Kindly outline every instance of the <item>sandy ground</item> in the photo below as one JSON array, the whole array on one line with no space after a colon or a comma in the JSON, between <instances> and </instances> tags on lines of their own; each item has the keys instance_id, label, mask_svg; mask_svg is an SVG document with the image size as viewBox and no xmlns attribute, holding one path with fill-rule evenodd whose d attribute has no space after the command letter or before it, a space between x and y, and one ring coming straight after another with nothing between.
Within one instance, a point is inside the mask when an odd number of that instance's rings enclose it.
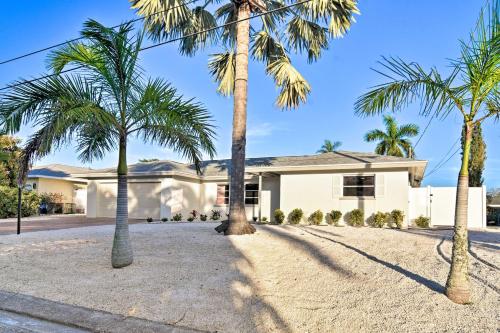
<instances>
[{"instance_id":1,"label":"sandy ground","mask_svg":"<svg viewBox=\"0 0 500 333\"><path fill-rule=\"evenodd\" d=\"M471 267L474 303L464 306L453 304L442 293L449 267L447 261L450 255L449 231L402 231L383 229L340 227L257 226L257 233L251 236L223 236L214 232L212 223L167 224L131 225L131 233L135 257L134 265L116 271L110 267L109 260L113 226L104 226L41 232L0 237L0 289L28 294L53 300L205 330L223 332L492 332L499 331L500 279L500 232L472 232Z\"/></svg>"}]
</instances>

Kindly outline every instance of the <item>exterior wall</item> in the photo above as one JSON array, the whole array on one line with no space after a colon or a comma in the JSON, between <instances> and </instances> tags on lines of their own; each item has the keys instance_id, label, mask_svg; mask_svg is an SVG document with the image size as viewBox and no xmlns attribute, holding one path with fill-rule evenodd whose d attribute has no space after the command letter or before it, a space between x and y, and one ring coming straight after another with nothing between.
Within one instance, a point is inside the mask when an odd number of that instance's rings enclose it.
<instances>
[{"instance_id":1,"label":"exterior wall","mask_svg":"<svg viewBox=\"0 0 500 333\"><path fill-rule=\"evenodd\" d=\"M63 179L41 178L28 178L26 182L27 185L31 185L34 190L38 193L61 193L63 196L63 203L70 203L75 204L74 208L78 211L85 211L87 204L86 202L87 198L87 184Z\"/></svg>"},{"instance_id":2,"label":"exterior wall","mask_svg":"<svg viewBox=\"0 0 500 333\"><path fill-rule=\"evenodd\" d=\"M355 209L362 209L365 213L365 219L377 211L387 212L396 209L402 210L408 217L408 170L396 170L392 171L388 170L359 172L349 172L348 170L331 173L304 173L282 174L280 181L280 207L284 212L286 216L295 208L301 208L304 212L304 222L311 213L318 209L325 213L334 210L340 210L345 218L345 213ZM343 175L375 175L375 197L360 198L354 197L342 197Z\"/></svg>"},{"instance_id":3,"label":"exterior wall","mask_svg":"<svg viewBox=\"0 0 500 333\"><path fill-rule=\"evenodd\" d=\"M454 222L456 195L456 187L429 187L423 188L409 188L410 198L410 211L409 216L411 221L422 215L430 218L431 225L438 226L453 226ZM485 187L476 187L474 188L469 188L468 213L468 226L471 228L481 228L486 227L486 191Z\"/></svg>"}]
</instances>

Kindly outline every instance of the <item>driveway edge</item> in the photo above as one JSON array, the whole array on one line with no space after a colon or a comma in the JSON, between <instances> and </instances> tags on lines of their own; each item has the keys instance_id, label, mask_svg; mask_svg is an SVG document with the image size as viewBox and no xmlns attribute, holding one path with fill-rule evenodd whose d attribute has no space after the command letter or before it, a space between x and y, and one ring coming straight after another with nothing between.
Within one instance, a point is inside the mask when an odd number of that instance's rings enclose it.
<instances>
[{"instance_id":1,"label":"driveway edge","mask_svg":"<svg viewBox=\"0 0 500 333\"><path fill-rule=\"evenodd\" d=\"M152 321L135 317L130 317L98 310L56 302L32 296L0 290L0 310L29 316L35 318L68 326L88 330L93 332L112 333L124 332L165 333L188 333L205 332L199 330Z\"/></svg>"}]
</instances>

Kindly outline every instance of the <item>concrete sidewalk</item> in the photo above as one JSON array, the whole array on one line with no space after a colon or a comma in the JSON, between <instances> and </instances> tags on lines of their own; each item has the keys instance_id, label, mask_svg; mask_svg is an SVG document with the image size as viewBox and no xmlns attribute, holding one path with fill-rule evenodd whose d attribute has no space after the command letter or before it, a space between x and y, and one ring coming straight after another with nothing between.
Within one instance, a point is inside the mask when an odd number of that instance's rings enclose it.
<instances>
[{"instance_id":1,"label":"concrete sidewalk","mask_svg":"<svg viewBox=\"0 0 500 333\"><path fill-rule=\"evenodd\" d=\"M31 296L8 292L0 290L0 332L76 333L89 332L116 333L126 332L157 333L194 333L203 331L151 321L134 317L129 317L72 305L65 304Z\"/></svg>"}]
</instances>

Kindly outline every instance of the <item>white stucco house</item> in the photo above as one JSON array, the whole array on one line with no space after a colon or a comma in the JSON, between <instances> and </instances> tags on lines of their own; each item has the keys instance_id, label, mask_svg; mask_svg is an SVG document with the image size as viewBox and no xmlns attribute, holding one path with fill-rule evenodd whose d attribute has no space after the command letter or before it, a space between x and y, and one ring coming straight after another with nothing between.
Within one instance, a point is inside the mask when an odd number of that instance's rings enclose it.
<instances>
[{"instance_id":1,"label":"white stucco house","mask_svg":"<svg viewBox=\"0 0 500 333\"><path fill-rule=\"evenodd\" d=\"M247 220L267 218L272 221L274 209L280 208L287 216L295 207L304 210L304 222L311 213L319 209L325 213L338 209L344 214L356 208L363 209L366 218L378 211L387 212L397 209L404 211L407 225L421 215L429 217L433 226L453 226L456 187L419 187L427 165L427 161L357 152L340 151L314 155L247 158L245 180L246 186L245 197ZM140 163L129 165L129 218L144 219L150 217L154 219L169 218L180 212L186 219L192 210L209 215L212 210L219 210L223 214L228 211L229 197L229 176L230 160L212 160L201 162L201 173L197 174L194 165L170 161ZM85 192L85 200L79 200L89 218L114 217L116 209L117 178L115 168L99 169L89 169L57 165L36 167L30 172L28 183L38 191L61 192L75 200L76 190L80 198ZM486 187L469 189L469 228L482 228L486 226Z\"/></svg>"},{"instance_id":2,"label":"white stucco house","mask_svg":"<svg viewBox=\"0 0 500 333\"><path fill-rule=\"evenodd\" d=\"M287 214L294 208L302 208L306 216L318 209L327 212L336 209L345 213L355 208L363 208L366 217L377 211L403 210L408 217L409 209L409 188L418 186L428 161L377 155L373 153L340 152L301 156L249 158L246 163L246 192L245 198L247 217L250 221L254 217L266 217L271 221L273 211L279 208ZM129 217L134 218L169 218L179 212L186 218L192 209L202 213L209 213L213 209L228 211L229 195L229 185L228 171L230 167L230 160L212 160L202 162L202 174L197 174L193 165L169 161L161 161L129 165ZM117 182L115 168L110 169L92 170L84 174L74 176L88 179L86 212L88 217L115 217Z\"/></svg>"}]
</instances>

